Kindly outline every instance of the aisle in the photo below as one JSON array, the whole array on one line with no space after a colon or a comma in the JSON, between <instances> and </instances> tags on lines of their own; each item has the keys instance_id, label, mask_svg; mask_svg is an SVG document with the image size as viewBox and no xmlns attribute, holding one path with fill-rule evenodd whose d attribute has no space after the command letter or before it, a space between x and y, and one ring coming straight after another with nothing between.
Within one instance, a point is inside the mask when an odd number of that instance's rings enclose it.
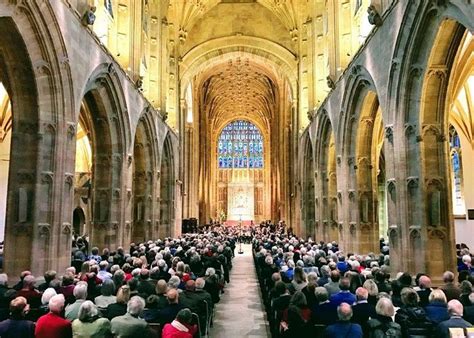
<instances>
[{"instance_id":1,"label":"aisle","mask_svg":"<svg viewBox=\"0 0 474 338\"><path fill-rule=\"evenodd\" d=\"M266 316L255 271L250 244L241 245L245 254L238 254L238 246L235 251L236 256L233 261L233 267L230 277L230 284L227 285L219 303L217 305L213 327L210 332L210 338L254 338L258 337L265 338L270 337L270 331L266 320Z\"/></svg>"}]
</instances>

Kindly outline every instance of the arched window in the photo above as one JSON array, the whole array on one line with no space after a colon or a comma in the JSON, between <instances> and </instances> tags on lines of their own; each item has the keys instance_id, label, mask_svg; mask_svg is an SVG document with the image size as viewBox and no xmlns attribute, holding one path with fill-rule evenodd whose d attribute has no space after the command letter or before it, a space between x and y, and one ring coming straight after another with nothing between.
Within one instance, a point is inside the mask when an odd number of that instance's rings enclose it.
<instances>
[{"instance_id":1,"label":"arched window","mask_svg":"<svg viewBox=\"0 0 474 338\"><path fill-rule=\"evenodd\" d=\"M218 143L218 167L222 169L241 168L259 169L263 167L263 138L260 131L255 125L248 121L242 120L238 120L230 123L225 126L220 135Z\"/></svg>"},{"instance_id":2,"label":"arched window","mask_svg":"<svg viewBox=\"0 0 474 338\"><path fill-rule=\"evenodd\" d=\"M452 174L453 204L453 211L455 215L465 215L465 205L463 193L462 188L463 183L462 166L461 145L459 136L456 130L453 126L450 126L449 134L450 138L450 150L451 158Z\"/></svg>"}]
</instances>

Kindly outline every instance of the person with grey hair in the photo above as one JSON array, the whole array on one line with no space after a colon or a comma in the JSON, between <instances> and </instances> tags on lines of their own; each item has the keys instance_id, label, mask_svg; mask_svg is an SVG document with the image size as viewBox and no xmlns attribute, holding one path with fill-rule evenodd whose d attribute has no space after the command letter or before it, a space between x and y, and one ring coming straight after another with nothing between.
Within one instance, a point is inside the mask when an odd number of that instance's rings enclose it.
<instances>
[{"instance_id":1,"label":"person with grey hair","mask_svg":"<svg viewBox=\"0 0 474 338\"><path fill-rule=\"evenodd\" d=\"M219 278L216 274L216 272L214 268L211 267L206 269L205 275L204 280L205 278L205 290L211 295L213 303L215 304L219 302L220 300L220 295Z\"/></svg>"},{"instance_id":2,"label":"person with grey hair","mask_svg":"<svg viewBox=\"0 0 474 338\"><path fill-rule=\"evenodd\" d=\"M45 290L42 295L41 300L42 305L38 308L38 312L37 314L33 312L29 314L28 319L35 321L41 316L47 314L49 311L49 302L52 297L56 295L57 295L57 293L55 289L50 287Z\"/></svg>"},{"instance_id":3,"label":"person with grey hair","mask_svg":"<svg viewBox=\"0 0 474 338\"><path fill-rule=\"evenodd\" d=\"M173 289L179 290L177 291L180 292L183 290L178 289L179 285L180 285L181 281L179 277L175 275L170 278L168 282L168 288Z\"/></svg>"},{"instance_id":4,"label":"person with grey hair","mask_svg":"<svg viewBox=\"0 0 474 338\"><path fill-rule=\"evenodd\" d=\"M352 311L351 305L343 302L337 308L338 321L335 323L328 326L325 331L325 337L332 337L336 338L341 337L362 338L363 334L362 329L360 325L355 323L351 323Z\"/></svg>"},{"instance_id":5,"label":"person with grey hair","mask_svg":"<svg viewBox=\"0 0 474 338\"><path fill-rule=\"evenodd\" d=\"M88 286L86 282L78 282L73 291L73 294L76 300L74 303L67 305L65 311L65 315L66 319L72 321L78 317L79 310L81 305L84 303L87 298L87 290Z\"/></svg>"},{"instance_id":6,"label":"person with grey hair","mask_svg":"<svg viewBox=\"0 0 474 338\"><path fill-rule=\"evenodd\" d=\"M385 337L402 338L401 326L393 321L392 317L394 316L395 312L394 306L389 298L383 297L378 300L375 309L376 314L367 322L367 336L370 338Z\"/></svg>"},{"instance_id":7,"label":"person with grey hair","mask_svg":"<svg viewBox=\"0 0 474 338\"><path fill-rule=\"evenodd\" d=\"M116 303L115 288L115 284L111 279L107 279L102 283L101 290L101 295L97 297L94 299L94 303L101 309L106 309L108 305L115 303Z\"/></svg>"},{"instance_id":8,"label":"person with grey hair","mask_svg":"<svg viewBox=\"0 0 474 338\"><path fill-rule=\"evenodd\" d=\"M49 302L49 306L50 312L47 314L39 318L36 324L35 333L35 338L49 338L53 337L58 338L68 338L72 336L71 322L68 320L63 318L61 315L64 308L65 300L64 296L61 293L52 297Z\"/></svg>"},{"instance_id":9,"label":"person with grey hair","mask_svg":"<svg viewBox=\"0 0 474 338\"><path fill-rule=\"evenodd\" d=\"M107 269L109 265L107 261L105 260L104 260L99 263L99 272L97 273L97 277L101 279L103 282L107 280L112 278L112 274L111 273L107 271Z\"/></svg>"},{"instance_id":10,"label":"person with grey hair","mask_svg":"<svg viewBox=\"0 0 474 338\"><path fill-rule=\"evenodd\" d=\"M308 307L312 308L315 303L316 305L316 300L315 295L314 293L317 286L317 283L318 277L315 271L307 273L307 285L301 290L304 294L306 298Z\"/></svg>"},{"instance_id":11,"label":"person with grey hair","mask_svg":"<svg viewBox=\"0 0 474 338\"><path fill-rule=\"evenodd\" d=\"M321 276L318 280L318 286L323 286L328 283L330 282L330 277L331 271L328 265L322 265L320 269Z\"/></svg>"},{"instance_id":12,"label":"person with grey hair","mask_svg":"<svg viewBox=\"0 0 474 338\"><path fill-rule=\"evenodd\" d=\"M375 306L368 302L368 294L369 296L368 290L363 287L356 288L356 303L352 306L353 312L353 316L352 321L359 324L362 328L364 332L367 332L367 322L369 319L374 317L376 313Z\"/></svg>"},{"instance_id":13,"label":"person with grey hair","mask_svg":"<svg viewBox=\"0 0 474 338\"><path fill-rule=\"evenodd\" d=\"M29 305L27 304L27 300L23 297L17 297L10 302L9 308L10 314L10 318L7 319L0 322L0 337L34 338L35 325L32 321L24 319L29 311Z\"/></svg>"},{"instance_id":14,"label":"person with grey hair","mask_svg":"<svg viewBox=\"0 0 474 338\"><path fill-rule=\"evenodd\" d=\"M77 320L76 318L72 323L72 327L73 337L111 337L111 325L109 320L105 318L100 318L98 308L90 301L85 301L80 307Z\"/></svg>"},{"instance_id":15,"label":"person with grey hair","mask_svg":"<svg viewBox=\"0 0 474 338\"><path fill-rule=\"evenodd\" d=\"M36 308L40 307L41 303L41 293L37 291L36 286L36 279L33 275L29 274L31 275L26 275L23 280L23 288L17 292L16 296L21 296L26 298L28 302L28 303L32 308Z\"/></svg>"},{"instance_id":16,"label":"person with grey hair","mask_svg":"<svg viewBox=\"0 0 474 338\"><path fill-rule=\"evenodd\" d=\"M448 301L448 311L450 318L438 324L435 331L436 337L441 338L449 338L450 334L449 329L452 328L468 328L473 326L471 323L462 318L463 314L463 305L457 300L456 299Z\"/></svg>"},{"instance_id":17,"label":"person with grey hair","mask_svg":"<svg viewBox=\"0 0 474 338\"><path fill-rule=\"evenodd\" d=\"M127 308L127 312L125 315L116 317L112 319L111 324L111 330L112 334L118 338L139 337L148 337L148 323L143 319L139 317L143 311L145 307L145 302L142 298L138 296L134 296L128 301Z\"/></svg>"},{"instance_id":18,"label":"person with grey hair","mask_svg":"<svg viewBox=\"0 0 474 338\"><path fill-rule=\"evenodd\" d=\"M203 278L197 278L195 284L195 295L202 301L206 301L207 303L208 309L208 313L211 314L213 310L214 306L211 295L205 290L205 286L206 282Z\"/></svg>"},{"instance_id":19,"label":"person with grey hair","mask_svg":"<svg viewBox=\"0 0 474 338\"><path fill-rule=\"evenodd\" d=\"M329 301L329 295L327 289L320 286L315 288L315 294L316 302L311 309L311 322L314 324L319 324L328 325L334 323L337 319L336 308L331 305Z\"/></svg>"},{"instance_id":20,"label":"person with grey hair","mask_svg":"<svg viewBox=\"0 0 474 338\"><path fill-rule=\"evenodd\" d=\"M417 335L424 335L429 336L432 331L433 324L428 318L424 309L418 305L419 301L419 297L416 291L410 287L404 287L401 292L402 307L397 312L395 316L395 321L401 325L403 334L404 336Z\"/></svg>"},{"instance_id":21,"label":"person with grey hair","mask_svg":"<svg viewBox=\"0 0 474 338\"><path fill-rule=\"evenodd\" d=\"M452 271L445 271L443 275L443 280L444 284L441 288L445 294L448 302L453 299L457 299L461 296L461 291L459 287L455 284L455 277Z\"/></svg>"}]
</instances>

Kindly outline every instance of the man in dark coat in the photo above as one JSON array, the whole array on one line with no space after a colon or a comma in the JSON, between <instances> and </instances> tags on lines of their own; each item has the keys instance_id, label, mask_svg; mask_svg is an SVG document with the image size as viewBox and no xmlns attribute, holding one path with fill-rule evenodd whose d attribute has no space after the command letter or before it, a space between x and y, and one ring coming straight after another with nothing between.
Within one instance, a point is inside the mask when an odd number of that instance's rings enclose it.
<instances>
[{"instance_id":1,"label":"man in dark coat","mask_svg":"<svg viewBox=\"0 0 474 338\"><path fill-rule=\"evenodd\" d=\"M325 337L338 338L348 337L355 338L362 338L363 334L362 329L360 325L355 323L351 323L352 309L350 305L346 303L342 303L337 307L337 312L339 320L335 323L328 326L325 331Z\"/></svg>"},{"instance_id":2,"label":"man in dark coat","mask_svg":"<svg viewBox=\"0 0 474 338\"><path fill-rule=\"evenodd\" d=\"M450 334L449 329L452 328L465 328L472 327L472 324L468 322L462 318L463 312L463 307L461 303L457 300L452 300L448 302L448 310L450 317L448 320L442 322L437 326L435 331L437 335L437 337L442 338L449 338Z\"/></svg>"},{"instance_id":3,"label":"man in dark coat","mask_svg":"<svg viewBox=\"0 0 474 338\"><path fill-rule=\"evenodd\" d=\"M357 300L356 304L352 307L353 315L351 321L358 324L363 328L364 332L368 331L367 330L367 323L370 318L374 318L376 314L375 310L375 306L367 302L368 296L368 292L364 287L359 287L356 291L356 296Z\"/></svg>"}]
</instances>

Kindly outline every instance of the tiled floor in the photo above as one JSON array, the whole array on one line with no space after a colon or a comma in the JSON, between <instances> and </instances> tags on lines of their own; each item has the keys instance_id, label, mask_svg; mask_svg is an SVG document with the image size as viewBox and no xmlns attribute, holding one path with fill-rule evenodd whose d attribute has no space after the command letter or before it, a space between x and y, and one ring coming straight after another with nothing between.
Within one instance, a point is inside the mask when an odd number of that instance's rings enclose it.
<instances>
[{"instance_id":1,"label":"tiled floor","mask_svg":"<svg viewBox=\"0 0 474 338\"><path fill-rule=\"evenodd\" d=\"M217 305L213 327L210 332L210 338L254 338L259 337L266 338L271 337L261 297L252 257L251 248L250 244L241 245L245 254L238 254L238 245L235 252L236 256L233 261L233 267L230 278L230 284L226 285L225 292L221 297L221 301Z\"/></svg>"}]
</instances>

